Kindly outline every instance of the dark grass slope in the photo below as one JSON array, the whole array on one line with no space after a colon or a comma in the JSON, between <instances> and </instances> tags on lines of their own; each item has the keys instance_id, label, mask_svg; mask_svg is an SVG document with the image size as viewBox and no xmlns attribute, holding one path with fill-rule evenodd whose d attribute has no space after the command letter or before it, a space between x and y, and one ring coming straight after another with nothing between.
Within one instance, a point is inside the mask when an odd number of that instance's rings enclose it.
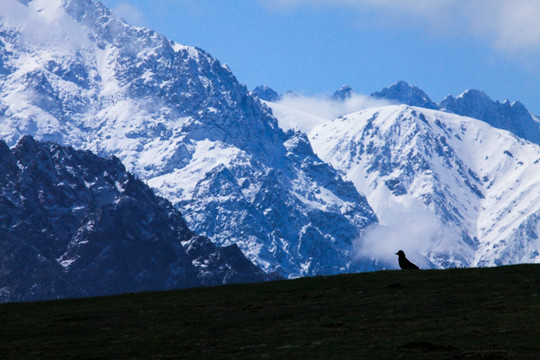
<instances>
[{"instance_id":1,"label":"dark grass slope","mask_svg":"<svg viewBox=\"0 0 540 360\"><path fill-rule=\"evenodd\" d=\"M302 279L267 283L136 294L111 297L0 305L0 353L2 358L124 358L273 359L540 359L540 265L522 265L486 269L459 269L440 271L394 271Z\"/></svg>"}]
</instances>

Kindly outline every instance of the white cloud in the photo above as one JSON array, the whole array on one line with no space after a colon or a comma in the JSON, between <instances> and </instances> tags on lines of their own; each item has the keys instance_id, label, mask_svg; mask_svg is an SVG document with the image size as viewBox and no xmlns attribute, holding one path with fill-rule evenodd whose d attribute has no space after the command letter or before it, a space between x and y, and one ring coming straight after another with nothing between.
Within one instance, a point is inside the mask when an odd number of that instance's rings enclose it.
<instances>
[{"instance_id":1,"label":"white cloud","mask_svg":"<svg viewBox=\"0 0 540 360\"><path fill-rule=\"evenodd\" d=\"M484 2L477 0L473 0L465 10L470 28L475 34L489 38L498 49L514 51L519 50L540 50L540 1L536 0L515 0L511 1L503 0L493 0L489 2Z\"/></svg>"},{"instance_id":2,"label":"white cloud","mask_svg":"<svg viewBox=\"0 0 540 360\"><path fill-rule=\"evenodd\" d=\"M122 3L117 6L113 9L113 13L117 16L123 19L128 23L132 25L141 26L145 24L144 13L136 7L132 5L126 3Z\"/></svg>"},{"instance_id":3,"label":"white cloud","mask_svg":"<svg viewBox=\"0 0 540 360\"><path fill-rule=\"evenodd\" d=\"M21 35L21 40L46 48L53 47L59 51L63 50L70 51L74 49L79 49L89 43L87 36L78 23L65 12L61 0L35 0L26 4L13 0L8 1L0 0L0 22L9 28L16 29Z\"/></svg>"},{"instance_id":4,"label":"white cloud","mask_svg":"<svg viewBox=\"0 0 540 360\"><path fill-rule=\"evenodd\" d=\"M270 104L274 114L279 121L281 127L286 130L293 128L308 133L316 126L341 116L362 110L371 107L388 105L389 101L372 98L366 95L353 93L351 97L344 100L334 100L325 95L315 96L306 96L292 93L283 95L281 100L274 104Z\"/></svg>"},{"instance_id":5,"label":"white cloud","mask_svg":"<svg viewBox=\"0 0 540 360\"><path fill-rule=\"evenodd\" d=\"M271 5L276 8L289 9L298 8L302 6L344 6L363 11L381 11L391 16L393 22L397 17L408 21L401 21L399 25L417 23L409 20L411 16L419 19L431 29L436 29L460 33L464 32L488 41L491 45L499 50L508 52L523 51L540 51L540 1L536 0L466 0L336 0L263 0L263 3Z\"/></svg>"},{"instance_id":6,"label":"white cloud","mask_svg":"<svg viewBox=\"0 0 540 360\"><path fill-rule=\"evenodd\" d=\"M450 248L456 244L456 240L451 238L453 232L440 221L434 213L418 200L411 199L408 203L394 202L378 212L379 224L374 225L364 231L363 235L354 242L354 255L355 259L367 258L374 259L389 268L398 268L398 262L395 253L399 250L403 250L411 261L423 268L432 266L424 256L433 250L452 252Z\"/></svg>"}]
</instances>

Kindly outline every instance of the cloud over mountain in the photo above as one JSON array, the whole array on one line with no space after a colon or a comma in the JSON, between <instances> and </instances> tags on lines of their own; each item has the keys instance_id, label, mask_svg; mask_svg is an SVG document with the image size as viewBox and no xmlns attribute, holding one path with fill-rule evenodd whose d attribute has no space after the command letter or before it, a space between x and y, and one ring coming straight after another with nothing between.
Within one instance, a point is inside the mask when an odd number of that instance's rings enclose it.
<instances>
[{"instance_id":1,"label":"cloud over mountain","mask_svg":"<svg viewBox=\"0 0 540 360\"><path fill-rule=\"evenodd\" d=\"M351 91L350 96L343 99L330 97L323 95L315 95L311 96L293 93L288 93L284 95L277 101L273 103L268 103L274 113L278 118L280 122L280 126L285 129L296 129L307 133L316 126L341 116L365 109L371 107L389 105L391 101L384 99L378 99Z\"/></svg>"}]
</instances>

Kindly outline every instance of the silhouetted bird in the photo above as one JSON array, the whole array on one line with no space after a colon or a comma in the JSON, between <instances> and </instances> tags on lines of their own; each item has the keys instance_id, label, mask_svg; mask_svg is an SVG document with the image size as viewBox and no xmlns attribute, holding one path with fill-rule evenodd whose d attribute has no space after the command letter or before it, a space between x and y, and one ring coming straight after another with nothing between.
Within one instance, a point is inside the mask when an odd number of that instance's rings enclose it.
<instances>
[{"instance_id":1,"label":"silhouetted bird","mask_svg":"<svg viewBox=\"0 0 540 360\"><path fill-rule=\"evenodd\" d=\"M400 268L404 270L409 269L419 269L419 267L411 262L406 258L405 253L401 250L400 250L395 254L398 255L398 259Z\"/></svg>"}]
</instances>

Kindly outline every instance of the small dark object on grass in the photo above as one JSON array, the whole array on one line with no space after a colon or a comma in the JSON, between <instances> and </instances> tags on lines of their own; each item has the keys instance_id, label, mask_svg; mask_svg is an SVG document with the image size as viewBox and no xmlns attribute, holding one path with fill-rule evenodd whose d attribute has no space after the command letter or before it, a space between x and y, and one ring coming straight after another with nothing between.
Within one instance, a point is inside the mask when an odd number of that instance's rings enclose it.
<instances>
[{"instance_id":1,"label":"small dark object on grass","mask_svg":"<svg viewBox=\"0 0 540 360\"><path fill-rule=\"evenodd\" d=\"M419 267L411 262L405 257L405 253L401 250L400 250L395 254L398 255L398 260L400 268L404 270L409 269L414 269L419 270Z\"/></svg>"}]
</instances>

